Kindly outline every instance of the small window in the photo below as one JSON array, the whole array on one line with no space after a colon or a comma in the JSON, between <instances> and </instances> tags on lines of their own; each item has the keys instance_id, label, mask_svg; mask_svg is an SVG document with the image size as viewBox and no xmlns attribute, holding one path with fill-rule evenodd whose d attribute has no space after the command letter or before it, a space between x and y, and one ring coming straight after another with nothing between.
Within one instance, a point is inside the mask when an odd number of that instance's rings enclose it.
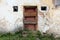
<instances>
[{"instance_id":1,"label":"small window","mask_svg":"<svg viewBox=\"0 0 60 40\"><path fill-rule=\"evenodd\" d=\"M41 5L40 7L40 11L44 13L48 12L49 11L49 7L46 5Z\"/></svg>"},{"instance_id":2,"label":"small window","mask_svg":"<svg viewBox=\"0 0 60 40\"><path fill-rule=\"evenodd\" d=\"M18 12L18 6L13 6L13 10L14 12Z\"/></svg>"},{"instance_id":3,"label":"small window","mask_svg":"<svg viewBox=\"0 0 60 40\"><path fill-rule=\"evenodd\" d=\"M46 11L47 9L47 7L45 6L41 6L41 10L43 11Z\"/></svg>"}]
</instances>

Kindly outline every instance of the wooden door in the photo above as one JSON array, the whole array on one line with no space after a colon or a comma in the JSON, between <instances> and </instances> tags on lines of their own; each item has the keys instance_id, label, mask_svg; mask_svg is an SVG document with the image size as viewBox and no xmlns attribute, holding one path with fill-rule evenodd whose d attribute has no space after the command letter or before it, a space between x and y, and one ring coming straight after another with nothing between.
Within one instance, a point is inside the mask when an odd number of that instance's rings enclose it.
<instances>
[{"instance_id":1,"label":"wooden door","mask_svg":"<svg viewBox=\"0 0 60 40\"><path fill-rule=\"evenodd\" d=\"M37 30L37 13L38 15L37 10L37 6L24 6L24 21L23 19L24 23L24 28L30 30Z\"/></svg>"}]
</instances>

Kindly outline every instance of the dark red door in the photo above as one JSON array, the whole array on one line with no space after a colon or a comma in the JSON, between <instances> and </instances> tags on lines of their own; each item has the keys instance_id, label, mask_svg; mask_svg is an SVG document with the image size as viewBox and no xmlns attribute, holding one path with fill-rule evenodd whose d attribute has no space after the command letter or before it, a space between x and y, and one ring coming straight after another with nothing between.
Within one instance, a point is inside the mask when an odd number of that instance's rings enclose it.
<instances>
[{"instance_id":1,"label":"dark red door","mask_svg":"<svg viewBox=\"0 0 60 40\"><path fill-rule=\"evenodd\" d=\"M37 28L37 6L24 6L24 28L30 30L36 30Z\"/></svg>"}]
</instances>

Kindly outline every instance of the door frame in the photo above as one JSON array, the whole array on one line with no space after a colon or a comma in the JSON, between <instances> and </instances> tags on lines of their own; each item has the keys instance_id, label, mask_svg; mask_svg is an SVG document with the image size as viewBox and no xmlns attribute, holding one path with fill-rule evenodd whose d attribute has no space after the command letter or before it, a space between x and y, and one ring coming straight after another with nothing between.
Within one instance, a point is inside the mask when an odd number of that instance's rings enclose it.
<instances>
[{"instance_id":1,"label":"door frame","mask_svg":"<svg viewBox=\"0 0 60 40\"><path fill-rule=\"evenodd\" d=\"M24 14L25 8L36 8L37 13L36 17L37 15L36 21L37 19L36 30L38 30L38 7L36 6L23 6L23 26L24 24Z\"/></svg>"}]
</instances>

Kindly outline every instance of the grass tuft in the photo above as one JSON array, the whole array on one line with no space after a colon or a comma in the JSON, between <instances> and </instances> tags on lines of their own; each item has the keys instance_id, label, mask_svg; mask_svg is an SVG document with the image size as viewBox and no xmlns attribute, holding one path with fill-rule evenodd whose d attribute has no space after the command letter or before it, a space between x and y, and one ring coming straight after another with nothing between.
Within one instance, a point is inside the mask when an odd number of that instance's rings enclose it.
<instances>
[{"instance_id":1,"label":"grass tuft","mask_svg":"<svg viewBox=\"0 0 60 40\"><path fill-rule=\"evenodd\" d=\"M23 31L16 32L15 34L11 34L9 33L5 34L1 34L0 36L0 40L56 40L53 36L53 34L49 35L48 34L44 35L43 35L38 31L32 31L28 30L30 31L23 30Z\"/></svg>"}]
</instances>

